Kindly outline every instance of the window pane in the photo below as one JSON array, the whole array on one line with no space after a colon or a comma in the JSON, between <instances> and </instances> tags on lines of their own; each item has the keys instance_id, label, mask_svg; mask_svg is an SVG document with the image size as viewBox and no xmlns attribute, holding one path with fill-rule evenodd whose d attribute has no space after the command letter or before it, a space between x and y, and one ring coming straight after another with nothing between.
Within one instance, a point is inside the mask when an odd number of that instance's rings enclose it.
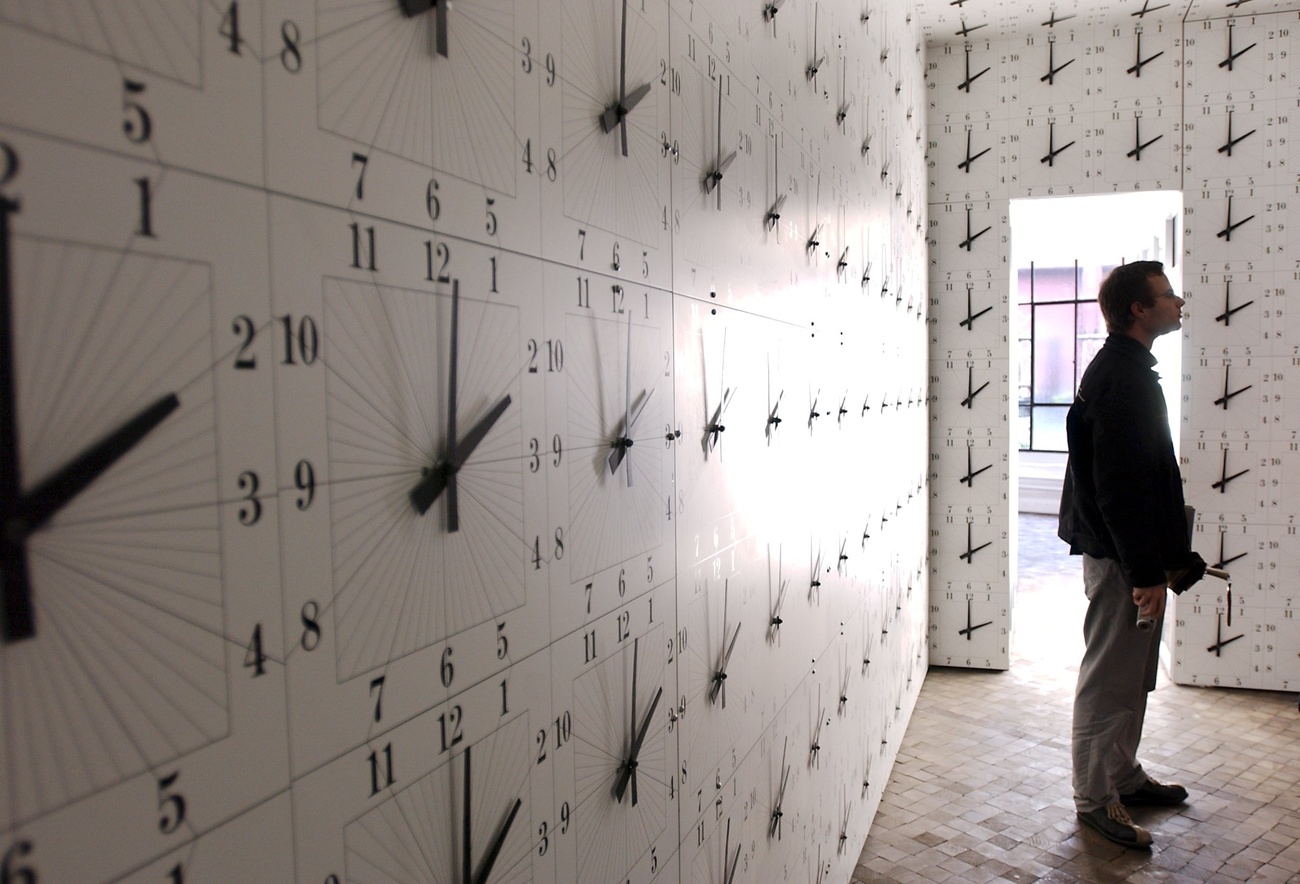
<instances>
[{"instance_id":1,"label":"window pane","mask_svg":"<svg viewBox=\"0 0 1300 884\"><path fill-rule=\"evenodd\" d=\"M1038 303L1060 301L1073 301L1076 297L1076 266L1068 267L1034 267L1033 302Z\"/></svg>"},{"instance_id":2,"label":"window pane","mask_svg":"<svg viewBox=\"0 0 1300 884\"><path fill-rule=\"evenodd\" d=\"M1078 378L1082 377L1083 372L1104 343L1107 334L1101 312L1096 302L1081 302L1078 307L1078 330L1076 346L1076 358L1078 366Z\"/></svg>"},{"instance_id":3,"label":"window pane","mask_svg":"<svg viewBox=\"0 0 1300 884\"><path fill-rule=\"evenodd\" d=\"M1029 268L1019 268L1017 271L1017 297L1019 303L1028 303L1030 300L1030 272Z\"/></svg>"},{"instance_id":4,"label":"window pane","mask_svg":"<svg viewBox=\"0 0 1300 884\"><path fill-rule=\"evenodd\" d=\"M1039 451L1065 451L1068 449L1065 428L1065 422L1068 410L1068 406L1035 406L1033 412L1032 449Z\"/></svg>"},{"instance_id":5,"label":"window pane","mask_svg":"<svg viewBox=\"0 0 1300 884\"><path fill-rule=\"evenodd\" d=\"M1035 403L1071 403L1074 397L1075 305L1071 303L1056 305L1037 305L1034 309L1034 342L1033 393Z\"/></svg>"},{"instance_id":6,"label":"window pane","mask_svg":"<svg viewBox=\"0 0 1300 884\"><path fill-rule=\"evenodd\" d=\"M1015 435L1018 449L1023 450L1030 448L1030 406L1023 404L1018 407L1018 412L1015 430Z\"/></svg>"},{"instance_id":7,"label":"window pane","mask_svg":"<svg viewBox=\"0 0 1300 884\"><path fill-rule=\"evenodd\" d=\"M1017 365L1017 401L1021 404L1027 405L1031 400L1032 340L1030 336L1032 319L1032 308L1026 305L1021 305L1017 310L1019 327L1016 347Z\"/></svg>"}]
</instances>

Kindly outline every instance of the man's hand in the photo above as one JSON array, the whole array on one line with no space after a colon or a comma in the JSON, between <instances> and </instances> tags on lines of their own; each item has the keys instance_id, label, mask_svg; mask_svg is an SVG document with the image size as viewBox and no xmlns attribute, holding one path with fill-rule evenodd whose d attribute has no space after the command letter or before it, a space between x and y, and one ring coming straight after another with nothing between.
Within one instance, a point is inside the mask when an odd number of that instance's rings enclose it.
<instances>
[{"instance_id":1,"label":"man's hand","mask_svg":"<svg viewBox=\"0 0 1300 884\"><path fill-rule=\"evenodd\" d=\"M1140 616L1158 619L1163 615L1166 604L1166 586L1162 585L1143 587L1134 587L1133 592L1133 601L1138 607Z\"/></svg>"}]
</instances>

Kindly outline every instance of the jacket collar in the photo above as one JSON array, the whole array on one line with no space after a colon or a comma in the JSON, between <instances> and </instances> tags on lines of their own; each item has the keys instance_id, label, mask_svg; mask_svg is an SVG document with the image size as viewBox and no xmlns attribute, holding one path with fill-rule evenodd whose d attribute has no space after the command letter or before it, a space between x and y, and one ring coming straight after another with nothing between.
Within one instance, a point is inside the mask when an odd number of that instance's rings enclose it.
<instances>
[{"instance_id":1,"label":"jacket collar","mask_svg":"<svg viewBox=\"0 0 1300 884\"><path fill-rule=\"evenodd\" d=\"M1103 346L1103 350L1109 350L1133 361L1145 368L1152 369L1156 365L1157 360L1150 350L1137 341L1125 334L1112 332L1108 336Z\"/></svg>"}]
</instances>

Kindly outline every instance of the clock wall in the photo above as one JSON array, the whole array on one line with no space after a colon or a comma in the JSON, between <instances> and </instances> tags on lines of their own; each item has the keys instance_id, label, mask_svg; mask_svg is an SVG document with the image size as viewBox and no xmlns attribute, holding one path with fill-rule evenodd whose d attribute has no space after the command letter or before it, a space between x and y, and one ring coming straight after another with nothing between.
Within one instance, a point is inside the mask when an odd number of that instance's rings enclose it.
<instances>
[{"instance_id":1,"label":"clock wall","mask_svg":"<svg viewBox=\"0 0 1300 884\"><path fill-rule=\"evenodd\" d=\"M1008 422L1011 378L1007 209L1010 198L1182 188L1185 209L1178 241L1186 315L1183 326L1181 459L1187 500L1198 509L1193 548L1234 575L1231 601L1223 584L1210 579L1177 600L1167 641L1176 682L1292 690L1300 677L1294 607L1284 576L1296 553L1294 493L1297 458L1288 394L1296 358L1284 300L1296 269L1286 239L1288 196L1295 188L1286 85L1295 75L1288 43L1295 13L1243 15L1240 4L1195 9L1196 21L1162 20L1156 10L1133 3L1122 21L1057 14L1019 35L982 39L978 10L967 6L961 34L928 48L931 379L936 405L931 435L931 660L987 668L1005 668L1015 578L1011 569L997 566L996 552L1016 519L1014 456Z\"/></svg>"},{"instance_id":2,"label":"clock wall","mask_svg":"<svg viewBox=\"0 0 1300 884\"><path fill-rule=\"evenodd\" d=\"M857 859L927 667L927 225L921 34L903 2L665 2L661 0L345 0L236 0L137 3L110 9L0 1L0 78L0 126L0 500L4 518L0 685L0 876L5 881L700 881L845 880Z\"/></svg>"}]
</instances>

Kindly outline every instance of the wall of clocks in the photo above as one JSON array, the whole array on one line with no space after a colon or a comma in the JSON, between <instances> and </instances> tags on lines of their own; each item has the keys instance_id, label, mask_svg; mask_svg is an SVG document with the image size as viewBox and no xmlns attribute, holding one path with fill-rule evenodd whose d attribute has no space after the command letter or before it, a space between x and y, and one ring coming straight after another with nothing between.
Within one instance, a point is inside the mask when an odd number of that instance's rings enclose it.
<instances>
[{"instance_id":1,"label":"wall of clocks","mask_svg":"<svg viewBox=\"0 0 1300 884\"><path fill-rule=\"evenodd\" d=\"M1296 12L1249 15L1239 2L1218 9L1197 3L1186 23L1146 5L1115 9L1113 19L1058 14L1018 35L980 39L978 9L966 8L960 34L928 49L931 377L937 421L932 422L931 661L1004 669L1014 576L997 560L1016 515L1008 423L1010 359L1007 204L1013 198L1182 187L1185 207L1180 246L1185 300L1181 453L1187 500L1198 508L1193 547L1233 575L1232 592L1210 579L1178 599L1166 638L1176 682L1293 690L1300 681L1300 633L1291 586L1296 556L1297 427L1288 409L1297 353L1284 300L1300 266L1287 251L1287 204L1297 193L1296 156L1288 134L1297 64L1289 46Z\"/></svg>"},{"instance_id":2,"label":"wall of clocks","mask_svg":"<svg viewBox=\"0 0 1300 884\"><path fill-rule=\"evenodd\" d=\"M904 2L660 0L154 0L110 5L0 0L0 291L0 571L4 579L0 654L0 878L5 882L168 881L845 881L863 843L927 665L929 508L924 75L920 30ZM997 510L960 501L951 514L981 565L1007 553ZM1005 358L985 339L943 357L974 384L1005 384ZM996 437L962 431L942 457L979 465L1000 451ZM962 609L982 621L997 594L958 588ZM997 215L989 196L968 200L972 225ZM976 427L998 396L984 394L959 426ZM993 297L982 275L971 297Z\"/></svg>"}]
</instances>

